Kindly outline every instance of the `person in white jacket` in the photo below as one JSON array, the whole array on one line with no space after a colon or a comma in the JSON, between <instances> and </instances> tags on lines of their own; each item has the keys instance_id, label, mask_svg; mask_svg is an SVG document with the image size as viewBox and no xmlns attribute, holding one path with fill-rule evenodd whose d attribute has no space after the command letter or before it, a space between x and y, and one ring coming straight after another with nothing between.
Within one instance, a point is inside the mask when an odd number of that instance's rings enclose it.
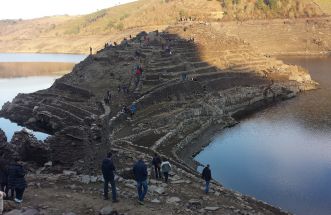
<instances>
[{"instance_id":1,"label":"person in white jacket","mask_svg":"<svg viewBox=\"0 0 331 215\"><path fill-rule=\"evenodd\" d=\"M3 210L4 208L3 204L3 200L6 196L6 194L4 192L0 191L0 214L3 214Z\"/></svg>"},{"instance_id":2,"label":"person in white jacket","mask_svg":"<svg viewBox=\"0 0 331 215\"><path fill-rule=\"evenodd\" d=\"M171 166L169 162L170 161L163 161L161 164L161 171L163 174L165 179L165 183L167 183L168 179L169 173L171 170Z\"/></svg>"}]
</instances>

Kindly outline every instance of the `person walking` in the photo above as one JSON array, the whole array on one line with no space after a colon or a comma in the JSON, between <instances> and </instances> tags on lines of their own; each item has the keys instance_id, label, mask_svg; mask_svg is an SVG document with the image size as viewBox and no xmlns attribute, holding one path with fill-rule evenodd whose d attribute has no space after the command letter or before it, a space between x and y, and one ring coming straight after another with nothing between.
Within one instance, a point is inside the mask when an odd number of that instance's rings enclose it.
<instances>
[{"instance_id":1,"label":"person walking","mask_svg":"<svg viewBox=\"0 0 331 215\"><path fill-rule=\"evenodd\" d=\"M111 184L112 194L112 202L114 203L118 202L117 195L116 191L115 178L114 172L116 171L115 167L113 163L112 154L113 153L109 152L108 151L107 156L102 162L102 172L104 180L104 199L107 200L109 199L108 193L108 189L109 183Z\"/></svg>"},{"instance_id":2,"label":"person walking","mask_svg":"<svg viewBox=\"0 0 331 215\"><path fill-rule=\"evenodd\" d=\"M169 161L165 161L161 163L161 171L163 174L165 178L165 183L169 182L168 181L169 173L171 170L171 166Z\"/></svg>"},{"instance_id":3,"label":"person walking","mask_svg":"<svg viewBox=\"0 0 331 215\"><path fill-rule=\"evenodd\" d=\"M137 111L137 107L136 103L132 103L130 107L130 117L133 118L133 117Z\"/></svg>"},{"instance_id":4,"label":"person walking","mask_svg":"<svg viewBox=\"0 0 331 215\"><path fill-rule=\"evenodd\" d=\"M13 197L14 197L13 193L15 189L15 196L14 201L17 203L21 203L23 200L23 195L27 185L25 178L26 171L21 163L19 158L15 158L14 162L9 165L8 170L8 186L11 191L12 198Z\"/></svg>"},{"instance_id":5,"label":"person walking","mask_svg":"<svg viewBox=\"0 0 331 215\"><path fill-rule=\"evenodd\" d=\"M210 181L212 179L211 174L210 166L208 163L207 166L203 169L202 176L202 177L205 181L205 192L207 195L209 191L209 187Z\"/></svg>"},{"instance_id":6,"label":"person walking","mask_svg":"<svg viewBox=\"0 0 331 215\"><path fill-rule=\"evenodd\" d=\"M147 177L148 176L147 167L144 161L143 160L143 156L140 156L138 161L135 164L133 168L133 171L135 179L137 183L138 201L139 204L143 205L145 196L146 195L148 190Z\"/></svg>"},{"instance_id":7,"label":"person walking","mask_svg":"<svg viewBox=\"0 0 331 215\"><path fill-rule=\"evenodd\" d=\"M162 178L161 173L161 165L162 161L160 157L157 153L155 153L153 158L152 163L154 167L155 173L155 177L156 179L160 179Z\"/></svg>"}]
</instances>

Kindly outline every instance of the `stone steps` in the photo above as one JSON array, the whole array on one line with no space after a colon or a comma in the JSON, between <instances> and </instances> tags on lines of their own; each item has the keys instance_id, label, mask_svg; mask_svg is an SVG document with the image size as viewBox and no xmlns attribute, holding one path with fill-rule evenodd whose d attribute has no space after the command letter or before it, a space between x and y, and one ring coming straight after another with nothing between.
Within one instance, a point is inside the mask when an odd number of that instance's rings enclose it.
<instances>
[{"instance_id":1,"label":"stone steps","mask_svg":"<svg viewBox=\"0 0 331 215\"><path fill-rule=\"evenodd\" d=\"M64 109L71 112L71 113L75 113L79 118L83 119L92 115L94 114L96 114L76 106L75 106L59 100L55 101L57 102L52 103L53 106Z\"/></svg>"},{"instance_id":2,"label":"stone steps","mask_svg":"<svg viewBox=\"0 0 331 215\"><path fill-rule=\"evenodd\" d=\"M179 64L177 65L172 65L167 67L163 67L152 69L154 68L149 68L148 71L150 73L155 73L153 74L157 73L166 72L166 73L173 72L181 71L186 69L186 68L185 64Z\"/></svg>"},{"instance_id":3,"label":"stone steps","mask_svg":"<svg viewBox=\"0 0 331 215\"><path fill-rule=\"evenodd\" d=\"M72 113L66 110L60 108L56 106L54 106L47 104L41 104L38 109L38 111L45 109L45 111L52 113L52 115L58 116L64 120L65 120L74 124L78 123L82 123L83 121L83 119Z\"/></svg>"},{"instance_id":4,"label":"stone steps","mask_svg":"<svg viewBox=\"0 0 331 215\"><path fill-rule=\"evenodd\" d=\"M217 71L217 68L214 66L205 66L207 67L202 67L180 72L166 74L162 74L161 77L167 79L179 78L182 74L190 75L194 74L198 74L209 73Z\"/></svg>"},{"instance_id":5,"label":"stone steps","mask_svg":"<svg viewBox=\"0 0 331 215\"><path fill-rule=\"evenodd\" d=\"M195 62L191 63L192 66L196 68L209 66L209 63L204 61L199 61L201 62Z\"/></svg>"}]
</instances>

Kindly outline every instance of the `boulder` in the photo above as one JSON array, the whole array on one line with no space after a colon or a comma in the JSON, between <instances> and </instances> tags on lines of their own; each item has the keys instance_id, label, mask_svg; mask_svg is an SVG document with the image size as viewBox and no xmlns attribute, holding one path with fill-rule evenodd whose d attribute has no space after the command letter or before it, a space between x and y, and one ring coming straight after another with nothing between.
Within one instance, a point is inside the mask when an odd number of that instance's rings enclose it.
<instances>
[{"instance_id":1,"label":"boulder","mask_svg":"<svg viewBox=\"0 0 331 215\"><path fill-rule=\"evenodd\" d=\"M99 213L99 215L118 215L118 212L116 210L112 210L114 209L110 206L105 206L107 207L102 208Z\"/></svg>"},{"instance_id":2,"label":"boulder","mask_svg":"<svg viewBox=\"0 0 331 215\"><path fill-rule=\"evenodd\" d=\"M151 199L151 203L157 203L157 204L162 202L158 199L156 198L152 200Z\"/></svg>"},{"instance_id":3,"label":"boulder","mask_svg":"<svg viewBox=\"0 0 331 215\"><path fill-rule=\"evenodd\" d=\"M44 165L48 160L49 162L49 152L50 152L48 144L43 143L43 142L38 140L35 136L24 129L22 130L14 133L13 137L10 143L16 147L17 152L23 161L30 161L35 162L40 165Z\"/></svg>"},{"instance_id":4,"label":"boulder","mask_svg":"<svg viewBox=\"0 0 331 215\"><path fill-rule=\"evenodd\" d=\"M4 200L3 203L3 211L6 212L14 210L18 208L18 206L15 202L7 200Z\"/></svg>"},{"instance_id":5,"label":"boulder","mask_svg":"<svg viewBox=\"0 0 331 215\"><path fill-rule=\"evenodd\" d=\"M181 201L179 197L171 197L167 199L166 202L167 203L171 204L180 202Z\"/></svg>"},{"instance_id":6,"label":"boulder","mask_svg":"<svg viewBox=\"0 0 331 215\"><path fill-rule=\"evenodd\" d=\"M211 206L203 208L207 211L216 211L220 209L220 207L209 207Z\"/></svg>"},{"instance_id":7,"label":"boulder","mask_svg":"<svg viewBox=\"0 0 331 215\"><path fill-rule=\"evenodd\" d=\"M119 171L119 175L125 179L135 179L132 169L133 168L126 168L120 172Z\"/></svg>"},{"instance_id":8,"label":"boulder","mask_svg":"<svg viewBox=\"0 0 331 215\"><path fill-rule=\"evenodd\" d=\"M18 156L18 153L16 151L16 147L14 145L7 143L1 143L0 146L0 158L4 158L3 159L8 161L12 160L15 156Z\"/></svg>"},{"instance_id":9,"label":"boulder","mask_svg":"<svg viewBox=\"0 0 331 215\"><path fill-rule=\"evenodd\" d=\"M0 127L0 144L4 144L7 143L7 138L5 133Z\"/></svg>"},{"instance_id":10,"label":"boulder","mask_svg":"<svg viewBox=\"0 0 331 215\"><path fill-rule=\"evenodd\" d=\"M89 148L92 144L89 139L89 131L85 127L79 126L71 126L65 128L54 135L44 141L50 145L50 159L53 163L53 165L59 164L67 166L71 166L77 161L87 156Z\"/></svg>"},{"instance_id":11,"label":"boulder","mask_svg":"<svg viewBox=\"0 0 331 215\"><path fill-rule=\"evenodd\" d=\"M6 215L41 215L42 213L36 209L29 208L25 208L20 210L16 209L15 209L5 214Z\"/></svg>"}]
</instances>

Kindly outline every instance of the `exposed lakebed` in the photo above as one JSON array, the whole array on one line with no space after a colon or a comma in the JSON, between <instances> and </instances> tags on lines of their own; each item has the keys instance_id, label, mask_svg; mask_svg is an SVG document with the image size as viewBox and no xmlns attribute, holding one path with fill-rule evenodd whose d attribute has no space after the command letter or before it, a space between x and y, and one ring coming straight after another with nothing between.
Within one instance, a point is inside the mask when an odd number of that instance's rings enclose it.
<instances>
[{"instance_id":1,"label":"exposed lakebed","mask_svg":"<svg viewBox=\"0 0 331 215\"><path fill-rule=\"evenodd\" d=\"M313 79L320 83L320 89L314 91L306 92L295 98L281 103L252 115L242 120L240 124L232 128L227 129L215 136L210 145L194 158L204 164L210 163L214 177L226 187L254 197L297 214L314 215L331 213L331 69L331 57L320 58L287 57L282 59L286 63L300 65L308 69Z\"/></svg>"},{"instance_id":2,"label":"exposed lakebed","mask_svg":"<svg viewBox=\"0 0 331 215\"><path fill-rule=\"evenodd\" d=\"M74 64L84 59L87 56L83 55L57 54L14 54L0 53L0 108L6 102L11 100L19 93L29 93L50 87L56 79L60 77L60 74L70 72ZM15 131L23 129L15 123L13 123L6 119L0 117L0 128L4 130L9 140L10 140ZM37 138L41 140L45 139L49 135L38 132L34 132Z\"/></svg>"}]
</instances>

